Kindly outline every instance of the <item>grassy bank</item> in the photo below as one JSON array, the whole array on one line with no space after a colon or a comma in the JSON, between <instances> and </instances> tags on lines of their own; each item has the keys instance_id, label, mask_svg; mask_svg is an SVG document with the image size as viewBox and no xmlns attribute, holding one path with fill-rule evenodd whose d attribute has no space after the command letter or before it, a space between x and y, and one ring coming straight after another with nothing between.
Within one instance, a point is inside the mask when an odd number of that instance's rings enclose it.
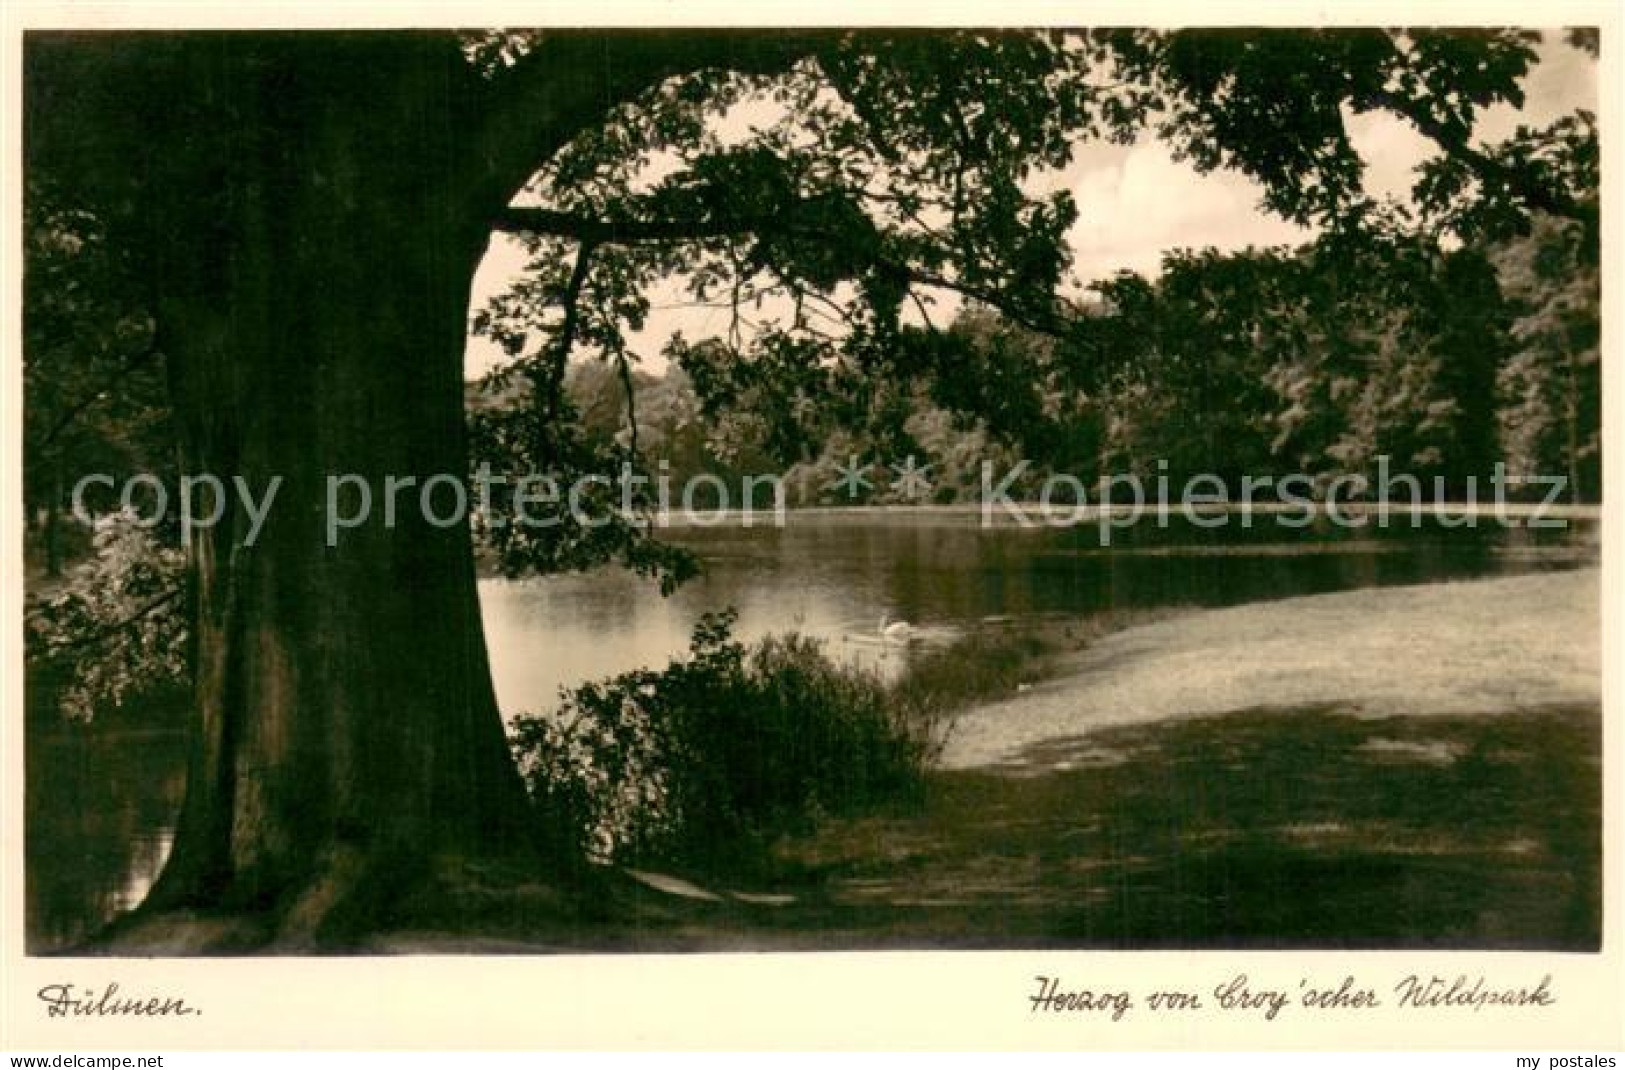
<instances>
[{"instance_id":1,"label":"grassy bank","mask_svg":"<svg viewBox=\"0 0 1625 1070\"><path fill-rule=\"evenodd\" d=\"M1087 740L1047 744L1043 773L1017 776L983 768L934 775L924 806L916 811L826 821L816 835L782 844L773 872L729 879L604 870L590 900L519 889L459 891L377 941L374 949L389 952L585 950L650 951L1063 948L1597 949L1601 923L1601 722L1596 706L1554 706L1487 718L1445 714L1371 721L1320 709L1251 711L1103 730Z\"/></svg>"},{"instance_id":2,"label":"grassy bank","mask_svg":"<svg viewBox=\"0 0 1625 1070\"><path fill-rule=\"evenodd\" d=\"M1531 948L1595 950L1601 934L1601 722L1595 705L1520 710L1489 719L1452 714L1370 721L1320 709L1239 711L1225 716L1121 727L1036 746L1027 775L987 769L940 774L924 812L910 819L878 818L831 825L781 858L781 890L798 896L794 915L756 919L776 946L931 947L1164 947Z\"/></svg>"},{"instance_id":3,"label":"grassy bank","mask_svg":"<svg viewBox=\"0 0 1625 1070\"><path fill-rule=\"evenodd\" d=\"M486 939L628 949L1147 947L1595 949L1601 930L1601 733L1596 570L1464 583L1366 590L1191 614L1098 636L1078 650L1049 649L1023 671L1048 665L1060 674L1019 694L968 710L948 745L949 767L930 774L919 807L825 819L814 834L780 841L767 868L729 877L639 873L614 899L641 919L546 937L493 918Z\"/></svg>"}]
</instances>

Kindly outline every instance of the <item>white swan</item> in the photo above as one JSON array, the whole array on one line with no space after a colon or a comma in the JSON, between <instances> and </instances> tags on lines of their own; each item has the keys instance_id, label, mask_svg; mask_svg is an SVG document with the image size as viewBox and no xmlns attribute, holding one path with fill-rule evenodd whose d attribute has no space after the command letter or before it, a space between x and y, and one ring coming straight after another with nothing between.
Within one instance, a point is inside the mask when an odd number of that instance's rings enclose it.
<instances>
[{"instance_id":1,"label":"white swan","mask_svg":"<svg viewBox=\"0 0 1625 1070\"><path fill-rule=\"evenodd\" d=\"M877 630L879 634L883 639L894 642L906 642L913 638L915 631L914 626L904 620L892 621L888 612L882 614Z\"/></svg>"}]
</instances>

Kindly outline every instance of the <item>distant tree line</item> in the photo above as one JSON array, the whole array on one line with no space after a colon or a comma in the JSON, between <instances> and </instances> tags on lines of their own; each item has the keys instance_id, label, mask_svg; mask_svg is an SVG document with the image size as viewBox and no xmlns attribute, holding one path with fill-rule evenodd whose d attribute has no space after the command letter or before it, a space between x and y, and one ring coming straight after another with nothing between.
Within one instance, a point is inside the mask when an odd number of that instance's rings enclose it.
<instances>
[{"instance_id":1,"label":"distant tree line","mask_svg":"<svg viewBox=\"0 0 1625 1070\"><path fill-rule=\"evenodd\" d=\"M1449 250L1421 242L1353 247L1329 235L1298 250L1180 251L1168 254L1156 279L1126 272L1095 286L1075 311L1079 328L1060 337L1021 325L989 307L968 303L930 346L897 358L919 375L836 373L810 378L802 366L728 363L717 344L675 342L663 376L583 355L566 369L551 441L532 446L554 471L615 473L626 462L677 487L704 472L737 487L743 475L782 472L791 505L907 502L882 470L856 496L837 486L841 466L863 463L930 465L931 503L976 501L986 461L1000 474L1031 461L1015 490L1032 493L1051 472L1066 472L1092 488L1111 475L1166 476L1176 488L1196 473L1213 473L1234 489L1241 479L1305 474L1319 486L1354 473L1376 481L1379 461L1459 497L1473 477L1482 489L1498 461L1510 476L1563 476L1572 501L1597 502L1601 493L1600 283L1595 233L1575 221L1537 214L1528 232ZM30 557L49 573L90 548L89 532L66 515L73 484L85 472L107 472L121 479L146 471L172 483L175 469L160 347L137 280L101 241L95 220L36 197L29 227L25 497L31 514ZM550 533L552 568L587 567L609 556L651 572L685 572L679 553L641 538L635 521L620 521L599 532ZM529 381L498 375L467 389L476 459L512 457L502 415L529 395Z\"/></svg>"},{"instance_id":2,"label":"distant tree line","mask_svg":"<svg viewBox=\"0 0 1625 1070\"><path fill-rule=\"evenodd\" d=\"M1180 251L1168 254L1156 279L1126 272L1095 286L1076 314L1085 328L1061 338L1015 324L986 306L962 308L937 351L915 355L920 375L834 383L732 368L733 382L699 384L688 368L706 369L706 345L678 348L684 360L659 377L635 370L626 383L610 365L589 361L572 365L564 383L587 436L606 447L637 445L642 464L680 484L692 475L782 472L792 505L909 502L882 468L855 494L837 482L852 462L930 465L931 503L971 502L981 493L984 461L1001 476L1028 460L1015 489L1033 494L1049 473L1067 472L1092 490L1113 476L1166 477L1176 489L1197 473L1212 473L1234 491L1244 479L1302 474L1317 491L1339 478L1361 475L1375 487L1381 473L1415 475L1426 498L1484 496L1500 463L1516 496L1521 477L1564 477L1569 500L1595 502L1601 494L1600 288L1594 239L1578 223L1537 215L1528 233L1454 250L1421 243L1355 251L1329 236L1298 250ZM729 400L709 414L703 388Z\"/></svg>"}]
</instances>

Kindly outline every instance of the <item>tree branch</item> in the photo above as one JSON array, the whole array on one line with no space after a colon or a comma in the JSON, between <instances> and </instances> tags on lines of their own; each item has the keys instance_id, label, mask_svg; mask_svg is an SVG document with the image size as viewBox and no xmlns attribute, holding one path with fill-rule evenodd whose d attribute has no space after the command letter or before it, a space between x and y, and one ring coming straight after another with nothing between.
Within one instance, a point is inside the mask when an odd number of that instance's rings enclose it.
<instances>
[{"instance_id":1,"label":"tree branch","mask_svg":"<svg viewBox=\"0 0 1625 1070\"><path fill-rule=\"evenodd\" d=\"M548 420L556 419L558 406L569 355L579 328L580 298L591 269L592 258L596 249L596 243L583 241L580 245L575 263L564 294L564 317L545 379L538 375L532 375L533 391L545 391L545 398L537 397L537 402L546 401Z\"/></svg>"},{"instance_id":2,"label":"tree branch","mask_svg":"<svg viewBox=\"0 0 1625 1070\"><path fill-rule=\"evenodd\" d=\"M596 249L596 243L583 242L580 246L575 264L564 294L565 313L557 343L557 361L561 367L567 360L579 327L580 309L580 298L591 269L591 261Z\"/></svg>"},{"instance_id":3,"label":"tree branch","mask_svg":"<svg viewBox=\"0 0 1625 1070\"><path fill-rule=\"evenodd\" d=\"M623 391L626 416L628 423L628 456L635 462L639 456L639 448L637 415L635 399L635 385L632 377L628 355L623 350L617 354L618 372Z\"/></svg>"},{"instance_id":4,"label":"tree branch","mask_svg":"<svg viewBox=\"0 0 1625 1070\"><path fill-rule=\"evenodd\" d=\"M106 397L108 391L154 357L160 352L155 336L147 348L126 359L119 369L96 389L66 408L36 445L36 449L47 450L63 432L88 410Z\"/></svg>"},{"instance_id":5,"label":"tree branch","mask_svg":"<svg viewBox=\"0 0 1625 1070\"><path fill-rule=\"evenodd\" d=\"M510 233L531 234L568 239L590 245L618 245L703 240L716 238L748 236L768 229L774 221L769 218L701 219L691 218L636 220L595 219L553 209L526 207L507 207L491 219L492 228Z\"/></svg>"},{"instance_id":6,"label":"tree branch","mask_svg":"<svg viewBox=\"0 0 1625 1070\"><path fill-rule=\"evenodd\" d=\"M125 631L150 615L181 597L184 592L184 586L171 589L123 619L96 630L85 636L50 645L42 652L43 656L53 657L67 651L76 650L98 645L108 639Z\"/></svg>"},{"instance_id":7,"label":"tree branch","mask_svg":"<svg viewBox=\"0 0 1625 1070\"><path fill-rule=\"evenodd\" d=\"M508 232L537 234L597 244L626 244L691 241L770 234L826 243L839 241L841 236L794 225L795 210L786 210L762 217L741 216L737 218L624 220L595 219L547 208L508 207L492 220L494 228ZM955 292L999 310L1011 321L1036 332L1057 337L1069 334L1070 321L1058 312L1027 309L994 290L961 281L879 254L870 257L869 265L917 284Z\"/></svg>"},{"instance_id":8,"label":"tree branch","mask_svg":"<svg viewBox=\"0 0 1625 1070\"><path fill-rule=\"evenodd\" d=\"M800 60L837 44L844 35L838 31L706 30L692 31L610 31L548 30L537 47L489 84L483 119L472 137L472 159L487 204L505 204L540 165L582 132L601 123L606 114L673 76L709 69L764 75L786 72Z\"/></svg>"},{"instance_id":9,"label":"tree branch","mask_svg":"<svg viewBox=\"0 0 1625 1070\"><path fill-rule=\"evenodd\" d=\"M1419 101L1385 90L1374 96L1378 103L1411 123L1419 132L1439 146L1446 154L1465 163L1482 182L1493 184L1518 196L1531 208L1581 223L1589 234L1596 234L1599 224L1599 213L1597 207L1579 202L1562 191L1523 181L1514 169L1470 143L1468 135L1453 129L1433 115Z\"/></svg>"}]
</instances>

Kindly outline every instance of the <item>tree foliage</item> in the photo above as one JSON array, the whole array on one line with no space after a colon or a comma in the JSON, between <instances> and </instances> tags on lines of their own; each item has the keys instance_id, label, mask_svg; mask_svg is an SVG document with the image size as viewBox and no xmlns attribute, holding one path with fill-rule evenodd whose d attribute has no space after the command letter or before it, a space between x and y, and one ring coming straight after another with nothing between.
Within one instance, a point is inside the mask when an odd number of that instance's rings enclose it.
<instances>
[{"instance_id":1,"label":"tree foliage","mask_svg":"<svg viewBox=\"0 0 1625 1070\"><path fill-rule=\"evenodd\" d=\"M84 549L77 524L65 518L73 483L82 475L95 472L122 479L140 472L172 473L172 438L162 356L149 300L128 251L116 246L95 212L62 203L47 183L33 183L25 200L24 357L24 502L41 517L28 550L39 552L49 573L56 573L73 548Z\"/></svg>"},{"instance_id":2,"label":"tree foliage","mask_svg":"<svg viewBox=\"0 0 1625 1070\"><path fill-rule=\"evenodd\" d=\"M1595 241L1596 130L1586 112L1490 146L1472 140L1477 119L1496 104L1520 105L1537 35L1521 31L1206 30L1170 32L851 34L824 41L782 72L684 74L625 104L601 127L555 156L498 223L527 242L532 276L476 317L475 329L504 344L542 390L558 391L565 360L582 349L620 366L638 361L626 338L646 323L651 287L676 285L726 314L727 329L708 339L673 338L664 353L689 376L711 416L747 410L769 453L825 471L837 458L820 449L837 435L897 455L913 445L904 429L923 387L933 403L1037 455L1071 462L1163 454L1177 467L1237 471L1289 450L1312 423L1337 423L1342 434L1297 449L1320 469L1359 467L1383 451L1459 481L1485 468L1494 449L1493 387L1501 356L1478 343L1503 334L1507 312L1481 263L1443 251L1452 243L1503 241L1527 232L1532 209L1570 220ZM1082 306L1060 298L1078 206L1041 180L1089 140L1132 141L1150 134L1202 170L1237 169L1259 182L1265 207L1322 233L1309 255L1173 253L1156 283L1123 276ZM1348 134L1348 117L1381 109L1432 138L1439 151L1419 169L1410 205L1373 201ZM993 312L1007 331L941 310L958 301ZM1297 394L1280 419L1267 413L1274 390ZM1176 416L1190 425L1161 446L1145 436L1174 431ZM1379 442L1410 422L1409 438Z\"/></svg>"},{"instance_id":3,"label":"tree foliage","mask_svg":"<svg viewBox=\"0 0 1625 1070\"><path fill-rule=\"evenodd\" d=\"M70 570L60 588L33 600L26 621L27 648L36 683L44 688L64 716L84 723L134 702L156 698L177 702L188 680L189 664L182 584L184 556L164 542L129 509L103 515L97 522L90 553Z\"/></svg>"}]
</instances>

